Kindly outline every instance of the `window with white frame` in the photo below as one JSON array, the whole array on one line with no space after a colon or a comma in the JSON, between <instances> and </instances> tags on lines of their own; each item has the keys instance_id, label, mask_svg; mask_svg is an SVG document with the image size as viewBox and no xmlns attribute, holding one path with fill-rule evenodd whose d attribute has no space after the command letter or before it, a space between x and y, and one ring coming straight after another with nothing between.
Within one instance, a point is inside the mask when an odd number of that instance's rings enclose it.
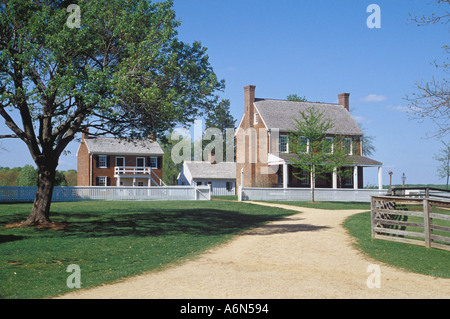
<instances>
[{"instance_id":1,"label":"window with white frame","mask_svg":"<svg viewBox=\"0 0 450 319\"><path fill-rule=\"evenodd\" d=\"M150 168L155 169L159 168L158 167L158 158L156 157L150 157Z\"/></svg>"},{"instance_id":2,"label":"window with white frame","mask_svg":"<svg viewBox=\"0 0 450 319\"><path fill-rule=\"evenodd\" d=\"M99 155L98 158L98 167L101 168L107 168L107 155Z\"/></svg>"},{"instance_id":3,"label":"window with white frame","mask_svg":"<svg viewBox=\"0 0 450 319\"><path fill-rule=\"evenodd\" d=\"M306 153L308 152L309 148L309 142L307 137L302 136L299 140L299 144L298 146L300 151Z\"/></svg>"},{"instance_id":4,"label":"window with white frame","mask_svg":"<svg viewBox=\"0 0 450 319\"><path fill-rule=\"evenodd\" d=\"M254 116L254 124L258 124L259 119L257 118L259 117L257 113L255 113Z\"/></svg>"},{"instance_id":5,"label":"window with white frame","mask_svg":"<svg viewBox=\"0 0 450 319\"><path fill-rule=\"evenodd\" d=\"M97 186L107 186L107 177L105 176L98 176L97 179Z\"/></svg>"},{"instance_id":6,"label":"window with white frame","mask_svg":"<svg viewBox=\"0 0 450 319\"><path fill-rule=\"evenodd\" d=\"M328 154L332 154L333 152L333 138L329 137L327 137L324 139L323 148L324 153Z\"/></svg>"},{"instance_id":7,"label":"window with white frame","mask_svg":"<svg viewBox=\"0 0 450 319\"><path fill-rule=\"evenodd\" d=\"M351 138L345 138L343 142L343 147L346 152L346 154L351 155L353 155L353 139Z\"/></svg>"},{"instance_id":8,"label":"window with white frame","mask_svg":"<svg viewBox=\"0 0 450 319\"><path fill-rule=\"evenodd\" d=\"M279 138L279 152L283 153L287 153L288 151L288 136L286 135L280 135Z\"/></svg>"}]
</instances>

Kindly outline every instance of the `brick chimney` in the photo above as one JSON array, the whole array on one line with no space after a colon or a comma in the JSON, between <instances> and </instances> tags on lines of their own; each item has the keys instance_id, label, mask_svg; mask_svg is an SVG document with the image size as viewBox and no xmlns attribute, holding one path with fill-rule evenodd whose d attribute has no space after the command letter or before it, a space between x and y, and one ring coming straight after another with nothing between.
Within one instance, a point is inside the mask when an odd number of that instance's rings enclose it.
<instances>
[{"instance_id":1,"label":"brick chimney","mask_svg":"<svg viewBox=\"0 0 450 319\"><path fill-rule=\"evenodd\" d=\"M82 133L82 141L83 141L87 139L89 139L89 134L88 136L89 132L89 128L86 128Z\"/></svg>"},{"instance_id":2,"label":"brick chimney","mask_svg":"<svg viewBox=\"0 0 450 319\"><path fill-rule=\"evenodd\" d=\"M208 158L208 162L211 164L216 164L215 156L215 152L211 151L210 153L209 151Z\"/></svg>"},{"instance_id":3,"label":"brick chimney","mask_svg":"<svg viewBox=\"0 0 450 319\"><path fill-rule=\"evenodd\" d=\"M345 110L346 108L348 112L349 110L349 99L350 93L340 93L342 94L338 94L339 102L340 105L344 106Z\"/></svg>"},{"instance_id":4,"label":"brick chimney","mask_svg":"<svg viewBox=\"0 0 450 319\"><path fill-rule=\"evenodd\" d=\"M244 87L245 97L245 115L248 127L252 127L253 125L254 109L253 104L255 100L255 90L256 86L254 85L249 85Z\"/></svg>"}]
</instances>

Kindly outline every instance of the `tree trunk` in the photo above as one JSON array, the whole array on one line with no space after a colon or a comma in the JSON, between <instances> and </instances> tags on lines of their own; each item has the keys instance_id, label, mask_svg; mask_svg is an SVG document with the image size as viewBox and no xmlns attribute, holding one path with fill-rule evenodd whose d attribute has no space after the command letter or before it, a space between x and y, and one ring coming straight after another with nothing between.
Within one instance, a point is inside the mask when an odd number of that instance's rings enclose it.
<instances>
[{"instance_id":1,"label":"tree trunk","mask_svg":"<svg viewBox=\"0 0 450 319\"><path fill-rule=\"evenodd\" d=\"M37 190L33 206L30 214L27 220L22 224L32 226L46 224L51 222L50 217L50 208L54 185L55 181L56 169L56 165L46 163L44 164L38 165L38 181Z\"/></svg>"}]
</instances>

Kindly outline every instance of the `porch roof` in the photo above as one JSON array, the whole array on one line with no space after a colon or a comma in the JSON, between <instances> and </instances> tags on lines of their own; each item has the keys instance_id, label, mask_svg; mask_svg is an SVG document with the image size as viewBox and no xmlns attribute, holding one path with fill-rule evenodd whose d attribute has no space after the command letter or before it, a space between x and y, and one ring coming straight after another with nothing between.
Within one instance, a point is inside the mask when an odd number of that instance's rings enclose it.
<instances>
[{"instance_id":1,"label":"porch roof","mask_svg":"<svg viewBox=\"0 0 450 319\"><path fill-rule=\"evenodd\" d=\"M382 166L382 163L373 159L364 156L350 155L349 156L349 162L357 166L375 166L377 167ZM293 156L295 159L295 154L291 153L279 153L278 157L283 161L288 163L292 161Z\"/></svg>"}]
</instances>

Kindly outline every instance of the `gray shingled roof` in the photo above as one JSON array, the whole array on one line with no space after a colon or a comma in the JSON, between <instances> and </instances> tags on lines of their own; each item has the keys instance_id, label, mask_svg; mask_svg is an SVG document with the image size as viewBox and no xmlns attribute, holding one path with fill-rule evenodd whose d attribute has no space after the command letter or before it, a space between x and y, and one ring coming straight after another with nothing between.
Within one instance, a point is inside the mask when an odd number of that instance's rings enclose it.
<instances>
[{"instance_id":1,"label":"gray shingled roof","mask_svg":"<svg viewBox=\"0 0 450 319\"><path fill-rule=\"evenodd\" d=\"M236 179L236 162L221 162L214 164L209 163L211 162L191 161L187 161L185 162L191 174L193 179Z\"/></svg>"},{"instance_id":2,"label":"gray shingled roof","mask_svg":"<svg viewBox=\"0 0 450 319\"><path fill-rule=\"evenodd\" d=\"M349 112L340 104L317 103L311 102L302 102L267 99L255 99L254 105L255 105L268 129L278 128L282 132L286 132L294 128L295 124L296 124L294 118L299 118L299 112L304 111L309 107L313 107L319 111L324 113L324 117L331 119L333 126L328 133L331 134L336 134L360 136L364 134Z\"/></svg>"},{"instance_id":3,"label":"gray shingled roof","mask_svg":"<svg viewBox=\"0 0 450 319\"><path fill-rule=\"evenodd\" d=\"M84 139L90 153L97 154L111 154L124 155L128 154L147 155L163 155L164 153L162 149L158 143L154 141L150 140L129 140L116 138L102 137L98 137L96 138Z\"/></svg>"}]
</instances>

